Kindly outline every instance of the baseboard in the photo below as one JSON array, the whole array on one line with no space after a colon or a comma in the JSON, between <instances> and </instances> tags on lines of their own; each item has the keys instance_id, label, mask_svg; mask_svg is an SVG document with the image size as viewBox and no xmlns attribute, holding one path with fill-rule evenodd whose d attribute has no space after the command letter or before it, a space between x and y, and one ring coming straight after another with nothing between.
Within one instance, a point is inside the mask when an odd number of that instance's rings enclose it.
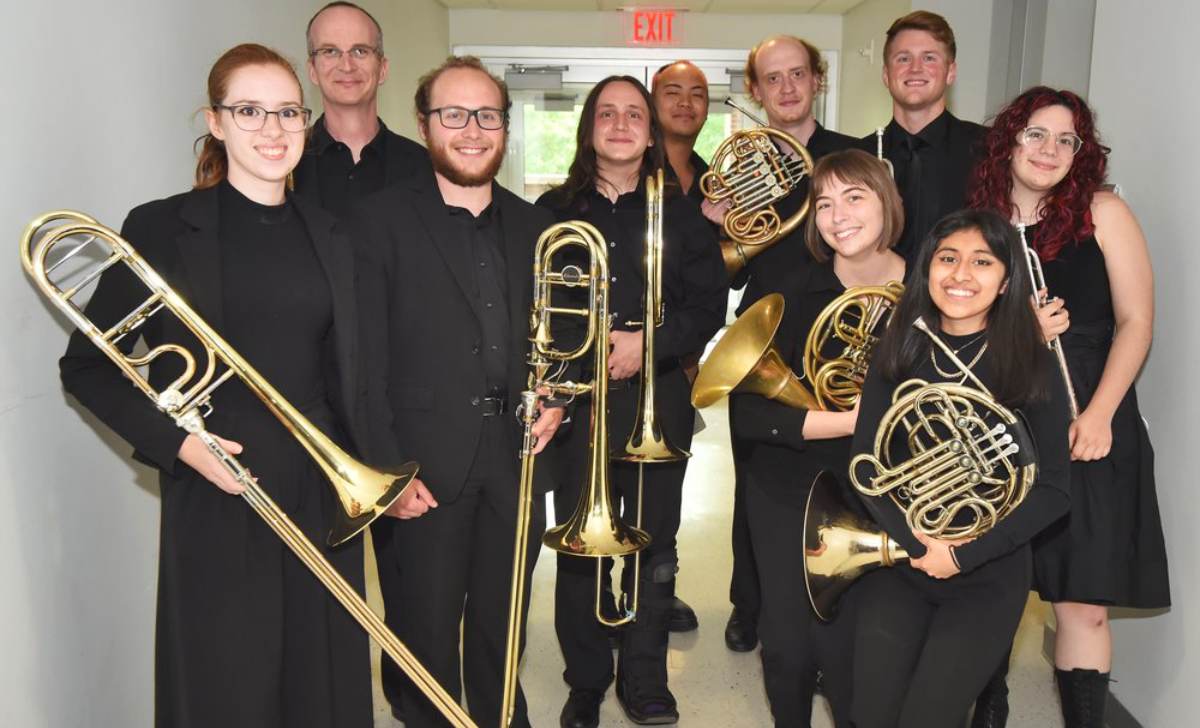
<instances>
[{"instance_id":1,"label":"baseboard","mask_svg":"<svg viewBox=\"0 0 1200 728\"><path fill-rule=\"evenodd\" d=\"M1105 728L1145 728L1142 724L1138 721L1110 690L1108 696L1105 712ZM1044 624L1042 656L1052 665L1056 632L1054 625L1048 622Z\"/></svg>"}]
</instances>

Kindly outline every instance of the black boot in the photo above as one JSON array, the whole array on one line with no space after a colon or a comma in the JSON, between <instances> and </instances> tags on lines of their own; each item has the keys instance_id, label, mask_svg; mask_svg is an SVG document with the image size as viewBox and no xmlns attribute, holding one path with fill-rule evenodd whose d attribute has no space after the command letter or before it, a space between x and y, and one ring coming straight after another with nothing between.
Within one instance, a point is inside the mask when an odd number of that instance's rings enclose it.
<instances>
[{"instance_id":1,"label":"black boot","mask_svg":"<svg viewBox=\"0 0 1200 728\"><path fill-rule=\"evenodd\" d=\"M668 688L666 664L668 641L667 625L674 592L674 563L668 563L644 572L636 621L623 627L617 664L616 695L629 720L640 725L674 724L679 718L675 699ZM654 581L655 575L666 581Z\"/></svg>"},{"instance_id":2,"label":"black boot","mask_svg":"<svg viewBox=\"0 0 1200 728\"><path fill-rule=\"evenodd\" d=\"M1065 728L1104 728L1104 716L1108 691L1109 674L1089 669L1075 669L1068 671L1056 669L1055 674L1059 689Z\"/></svg>"},{"instance_id":3,"label":"black boot","mask_svg":"<svg viewBox=\"0 0 1200 728\"><path fill-rule=\"evenodd\" d=\"M1007 683L1006 678L1008 671L1008 656L976 699L974 713L971 724L971 728L1005 728L1009 712Z\"/></svg>"}]
</instances>

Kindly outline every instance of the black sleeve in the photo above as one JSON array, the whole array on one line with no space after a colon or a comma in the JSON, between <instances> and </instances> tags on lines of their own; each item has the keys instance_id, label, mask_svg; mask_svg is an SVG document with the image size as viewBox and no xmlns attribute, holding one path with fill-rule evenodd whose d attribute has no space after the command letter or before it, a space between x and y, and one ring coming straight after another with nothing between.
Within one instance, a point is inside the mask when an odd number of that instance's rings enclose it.
<instances>
[{"instance_id":1,"label":"black sleeve","mask_svg":"<svg viewBox=\"0 0 1200 728\"><path fill-rule=\"evenodd\" d=\"M664 210L666 229L670 231L664 241L664 295L668 298L662 325L655 334L655 345L658 358L681 357L701 350L723 324L728 298L727 278L713 229L696 206L680 198Z\"/></svg>"},{"instance_id":2,"label":"black sleeve","mask_svg":"<svg viewBox=\"0 0 1200 728\"><path fill-rule=\"evenodd\" d=\"M171 473L176 469L178 452L188 434L156 407L152 400L132 385L114 363L81 330L72 332L66 352L59 362L61 380L66 391L72 395L86 408L135 448L135 458ZM84 310L86 317L102 329L117 323L147 298L151 292L124 264L118 264L104 272ZM151 243L162 234L156 235L145 214L139 214L140 208L130 213L120 235L138 249L141 242ZM128 355L141 336L125 336L118 346Z\"/></svg>"},{"instance_id":3,"label":"black sleeve","mask_svg":"<svg viewBox=\"0 0 1200 728\"><path fill-rule=\"evenodd\" d=\"M1035 482L1023 502L989 531L970 543L955 549L955 555L963 573L1011 552L1026 543L1047 526L1065 514L1069 506L1070 468L1068 438L1070 424L1066 390L1060 377L1053 376L1049 400L1025 408L1024 413L1037 449L1038 466ZM1049 352L1042 352L1047 360L1043 365L1048 372L1054 365L1049 361Z\"/></svg>"},{"instance_id":4,"label":"black sleeve","mask_svg":"<svg viewBox=\"0 0 1200 728\"><path fill-rule=\"evenodd\" d=\"M876 433L885 413L891 405L895 385L884 379L878 367L871 367L865 380L850 454L852 459L862 454L873 454ZM924 556L926 550L914 536L907 523L904 511L886 494L879 496L869 496L859 493L860 497L875 521L914 558ZM868 465L861 463L855 470L861 482L869 482L869 476L874 472Z\"/></svg>"},{"instance_id":5,"label":"black sleeve","mask_svg":"<svg viewBox=\"0 0 1200 728\"><path fill-rule=\"evenodd\" d=\"M407 461L393 430L393 415L388 389L392 297L388 293L392 286L403 284L395 278L393 241L377 210L364 203L353 207L342 228L354 249L358 300L361 374L365 382L360 409L363 430L368 440L359 446L370 463L383 466L396 465Z\"/></svg>"}]
</instances>

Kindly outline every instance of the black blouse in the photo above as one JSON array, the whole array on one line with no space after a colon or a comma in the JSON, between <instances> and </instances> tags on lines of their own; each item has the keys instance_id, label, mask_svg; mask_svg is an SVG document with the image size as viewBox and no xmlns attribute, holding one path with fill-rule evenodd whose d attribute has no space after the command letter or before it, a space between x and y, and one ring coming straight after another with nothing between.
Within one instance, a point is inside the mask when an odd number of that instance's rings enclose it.
<instances>
[{"instance_id":1,"label":"black blouse","mask_svg":"<svg viewBox=\"0 0 1200 728\"><path fill-rule=\"evenodd\" d=\"M850 437L805 440L802 433L809 410L789 406L756 394L734 394L730 397L731 423L734 436L748 443L744 472L748 482L782 502L802 508L812 481L821 470L829 470L843 477L849 465ZM784 292L784 315L773 341L782 358L799 377L803 375L805 342L812 325L827 305L844 292L845 288L835 274L830 260L805 267L789 284ZM811 391L811 385L806 381L803 385ZM833 357L837 352L824 352Z\"/></svg>"},{"instance_id":2,"label":"black blouse","mask_svg":"<svg viewBox=\"0 0 1200 728\"><path fill-rule=\"evenodd\" d=\"M1068 436L1069 420L1066 393L1060 378L1050 375L1050 397L1045 401L1033 403L1021 408L1037 450L1037 472L1034 484L1023 502L989 531L970 543L956 548L955 554L963 574L1029 543L1037 533L1068 511L1070 482ZM873 367L867 375L850 457L872 452L877 429L892 401L898 383L886 381L878 367ZM886 494L878 497L863 496L863 500L875 520L914 558L924 555L925 549L916 539L907 525L903 511ZM953 350L962 347L958 357L970 363L985 341L977 335L957 337L942 333L941 337ZM930 356L925 356L911 376L931 382L960 381L961 377L947 377L939 374ZM995 383L989 366L993 356L1004 356L990 347L973 367L973 372L989 389ZM1039 365L1049 372L1054 365L1051 353L1043 348ZM937 367L944 371L954 371L954 365L938 351Z\"/></svg>"}]
</instances>

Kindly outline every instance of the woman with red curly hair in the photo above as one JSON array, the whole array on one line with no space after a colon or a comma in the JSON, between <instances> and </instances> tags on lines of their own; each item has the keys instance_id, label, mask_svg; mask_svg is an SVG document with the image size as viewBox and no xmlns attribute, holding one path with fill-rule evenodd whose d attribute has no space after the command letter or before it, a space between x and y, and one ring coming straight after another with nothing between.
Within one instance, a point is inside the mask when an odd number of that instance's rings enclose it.
<instances>
[{"instance_id":1,"label":"woman with red curly hair","mask_svg":"<svg viewBox=\"0 0 1200 728\"><path fill-rule=\"evenodd\" d=\"M1155 490L1152 449L1132 386L1151 344L1154 308L1153 277L1146 242L1129 205L1105 186L1108 149L1098 141L1092 112L1078 94L1035 86L1019 96L998 114L985 139L984 155L974 172L969 205L999 212L1026 229L1027 241L1042 261L1048 291L1057 296L1038 309L1044 335L1061 337L1080 410L1069 431L1071 462L1071 513L1041 534L1035 547L1035 587L1042 598L1053 603L1058 629L1054 662L1066 726L1101 726L1111 663L1111 641L1107 612L1109 607L1163 608L1170 604L1166 556Z\"/></svg>"}]
</instances>

